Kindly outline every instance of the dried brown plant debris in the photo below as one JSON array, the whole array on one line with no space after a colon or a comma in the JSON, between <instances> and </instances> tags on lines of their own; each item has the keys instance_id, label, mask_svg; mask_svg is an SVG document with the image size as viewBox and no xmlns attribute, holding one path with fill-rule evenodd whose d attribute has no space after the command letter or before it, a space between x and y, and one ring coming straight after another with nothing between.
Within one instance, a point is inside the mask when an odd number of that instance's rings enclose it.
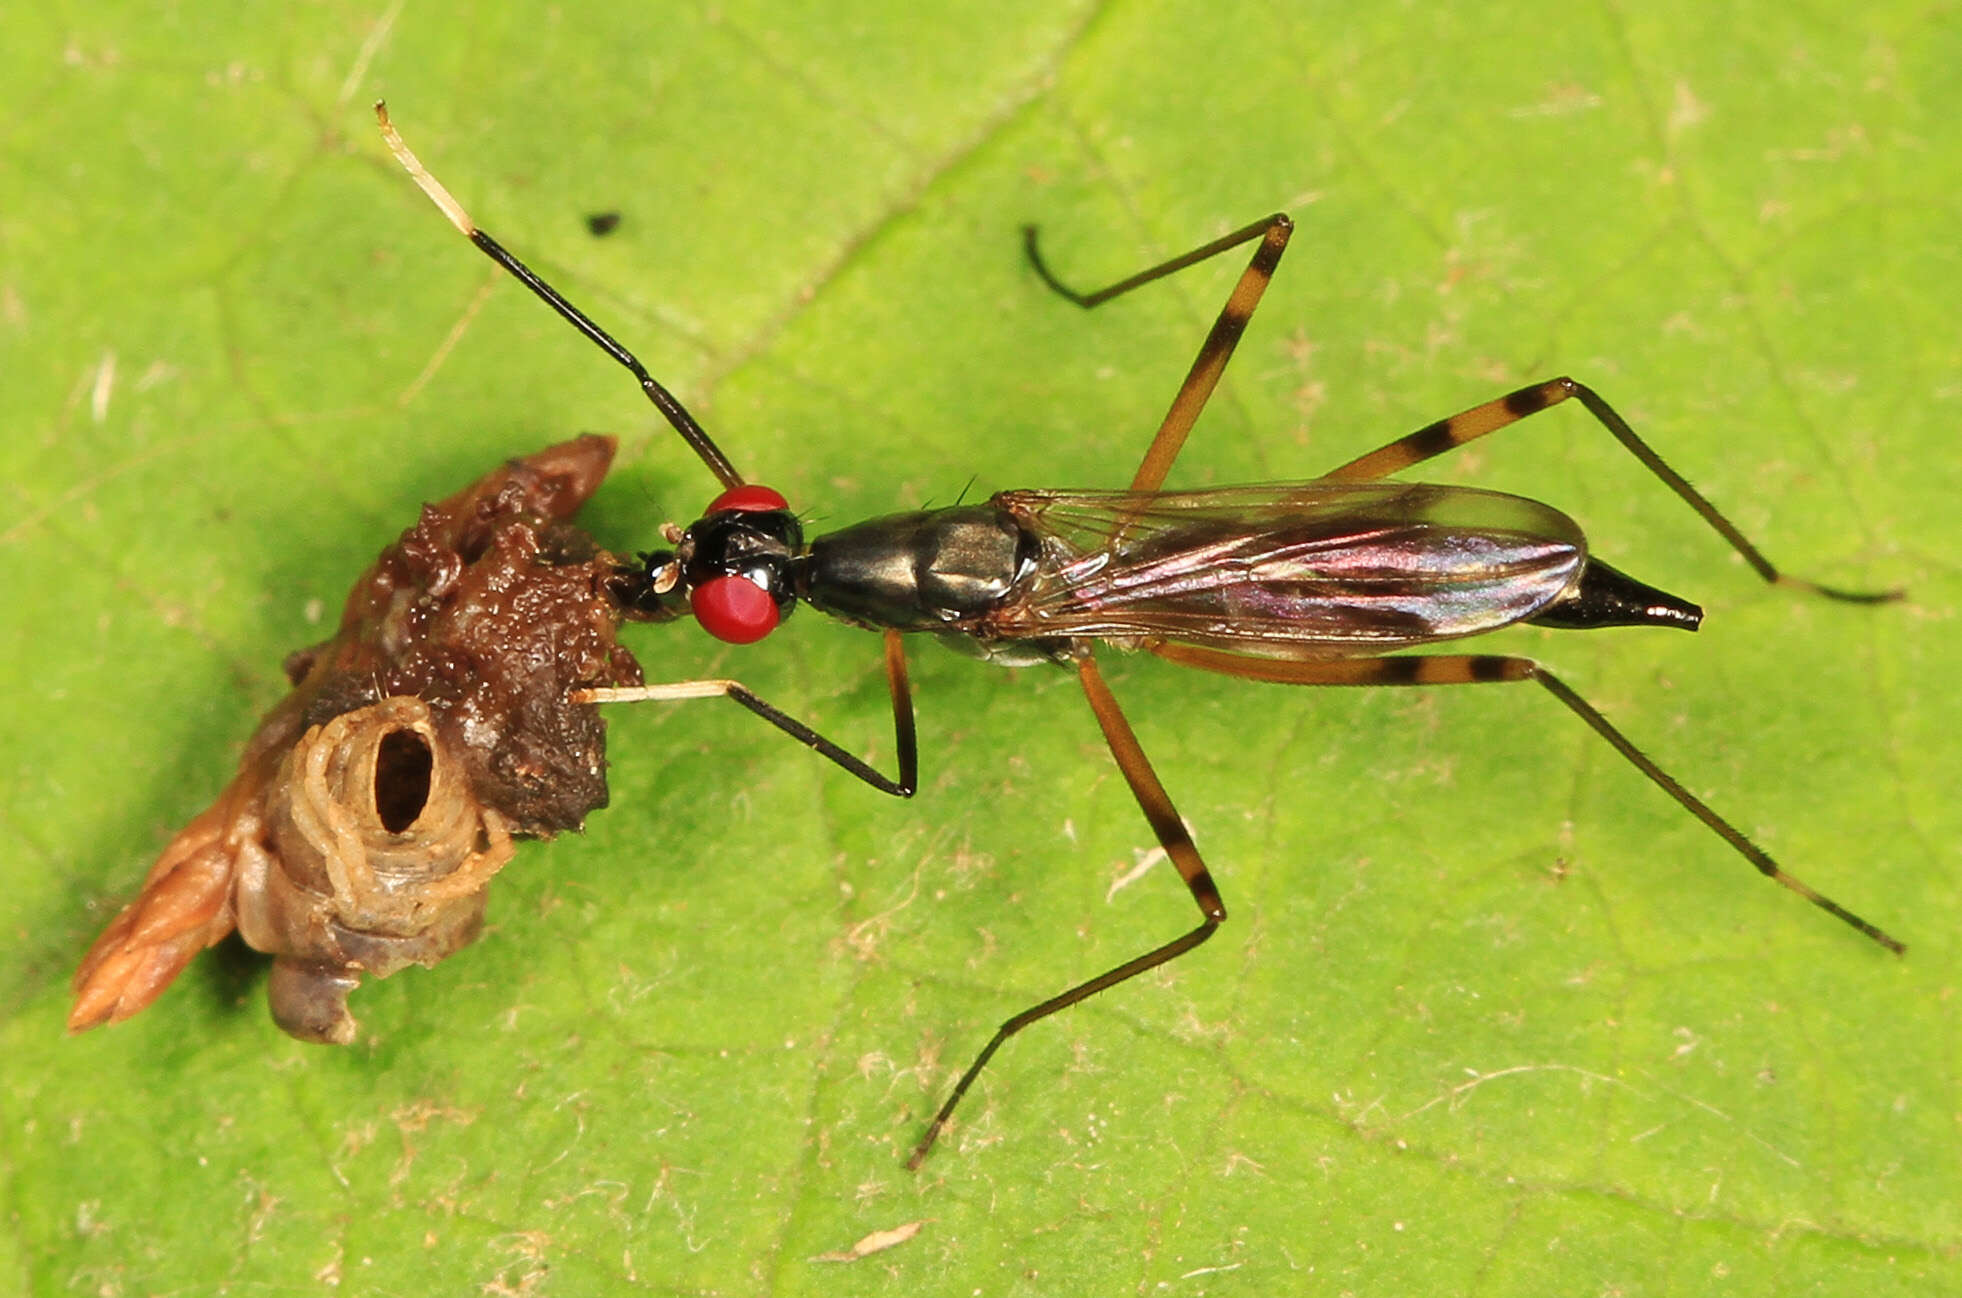
<instances>
[{"instance_id":1,"label":"dried brown plant debris","mask_svg":"<svg viewBox=\"0 0 1962 1298\"><path fill-rule=\"evenodd\" d=\"M290 1035L310 1041L346 1043L356 1035L345 1001L363 975L382 977L410 964L433 965L479 935L488 882L512 856L512 835L551 836L606 804L604 725L594 705L570 700L575 689L640 684L641 668L615 637L622 615L607 593L615 561L569 520L604 479L615 449L611 438L586 436L504 464L455 496L429 507L354 585L335 636L286 660L293 691L268 713L248 742L232 784L165 847L137 898L110 923L80 965L68 1027L74 1032L127 1018L149 1005L198 952L236 929L250 946L275 956L269 991L273 1017Z\"/></svg>"}]
</instances>

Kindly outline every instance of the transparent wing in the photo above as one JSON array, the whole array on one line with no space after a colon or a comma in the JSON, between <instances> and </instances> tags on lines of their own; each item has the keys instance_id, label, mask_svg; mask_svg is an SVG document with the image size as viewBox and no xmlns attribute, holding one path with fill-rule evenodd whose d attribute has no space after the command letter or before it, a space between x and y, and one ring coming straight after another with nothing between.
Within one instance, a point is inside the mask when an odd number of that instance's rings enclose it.
<instances>
[{"instance_id":1,"label":"transparent wing","mask_svg":"<svg viewBox=\"0 0 1962 1298\"><path fill-rule=\"evenodd\" d=\"M989 629L1004 636L1156 637L1271 657L1316 658L1363 654L1467 636L1526 619L1560 595L1576 579L1585 559L1585 539L1572 519L1539 502L1496 492L1425 484L1297 483L1158 493L1013 491L994 500L1043 540L1039 568L1020 593L989 619Z\"/></svg>"}]
</instances>

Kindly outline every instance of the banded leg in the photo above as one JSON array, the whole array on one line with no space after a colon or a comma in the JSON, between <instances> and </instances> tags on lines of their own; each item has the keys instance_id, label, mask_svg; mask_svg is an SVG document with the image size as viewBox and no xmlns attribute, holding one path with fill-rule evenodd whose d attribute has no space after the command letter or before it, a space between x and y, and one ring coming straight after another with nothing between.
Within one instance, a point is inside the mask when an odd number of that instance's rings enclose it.
<instances>
[{"instance_id":1,"label":"banded leg","mask_svg":"<svg viewBox=\"0 0 1962 1298\"><path fill-rule=\"evenodd\" d=\"M1203 918L1195 928L1168 942L1024 1010L1003 1022L957 1082L907 1160L908 1170L917 1170L958 1104L1001 1045L1025 1027L1172 960L1205 942L1227 917L1223 902L1204 862L1128 722L1102 678L1088 644L1078 644L1075 659L1083 688L1118 766L1159 841L1187 886Z\"/></svg>"},{"instance_id":2,"label":"banded leg","mask_svg":"<svg viewBox=\"0 0 1962 1298\"><path fill-rule=\"evenodd\" d=\"M374 108L384 142L414 181L463 235L597 346L634 375L646 396L725 488L743 485L743 478L680 401L645 369L631 352L474 223L464 208L414 155L391 122L384 103L378 100Z\"/></svg>"},{"instance_id":3,"label":"banded leg","mask_svg":"<svg viewBox=\"0 0 1962 1298\"><path fill-rule=\"evenodd\" d=\"M897 781L888 777L810 727L785 714L735 680L709 679L629 687L590 688L573 691L570 699L576 703L617 703L727 697L877 790L897 797L911 797L917 789L917 739L901 633L889 630L885 634L885 665L893 711L898 773Z\"/></svg>"},{"instance_id":4,"label":"banded leg","mask_svg":"<svg viewBox=\"0 0 1962 1298\"><path fill-rule=\"evenodd\" d=\"M1228 298L1174 398L1131 484L1132 492L1156 491L1161 487L1201 410L1212 394L1289 241L1294 225L1285 213L1276 213L1166 262L1147 269L1093 293L1081 294L1061 284L1038 255L1036 226L1024 226L1025 251L1038 276L1056 293L1087 309L1257 238L1261 241Z\"/></svg>"},{"instance_id":5,"label":"banded leg","mask_svg":"<svg viewBox=\"0 0 1962 1298\"><path fill-rule=\"evenodd\" d=\"M1323 475L1322 481L1365 481L1380 478L1442 454L1572 398L1578 399L1621 445L1711 527L1768 583L1805 589L1833 599L1862 603L1877 603L1900 599L1902 591L1862 592L1832 587L1784 574L1713 505L1636 434L1628 423L1591 388L1563 376L1525 387L1432 424L1351 461Z\"/></svg>"},{"instance_id":6,"label":"banded leg","mask_svg":"<svg viewBox=\"0 0 1962 1298\"><path fill-rule=\"evenodd\" d=\"M1396 656L1315 661L1263 659L1188 645L1160 644L1147 647L1153 654L1179 664L1252 680L1291 684L1341 686L1436 685L1536 681L1657 787L1728 844L1761 873L1898 955L1907 949L1900 941L1787 872L1765 851L1653 761L1590 704L1537 662L1523 657L1469 654Z\"/></svg>"}]
</instances>

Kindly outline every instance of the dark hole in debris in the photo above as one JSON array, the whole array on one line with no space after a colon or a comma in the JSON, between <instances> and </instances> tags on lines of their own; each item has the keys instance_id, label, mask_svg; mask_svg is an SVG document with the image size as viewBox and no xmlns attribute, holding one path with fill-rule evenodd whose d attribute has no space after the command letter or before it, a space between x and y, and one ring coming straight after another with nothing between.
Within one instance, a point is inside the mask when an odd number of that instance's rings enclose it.
<instances>
[{"instance_id":1,"label":"dark hole in debris","mask_svg":"<svg viewBox=\"0 0 1962 1298\"><path fill-rule=\"evenodd\" d=\"M378 753L375 783L376 811L383 825L390 833L402 833L417 820L427 802L430 793L433 758L430 747L422 735L412 730L396 730L382 740Z\"/></svg>"}]
</instances>

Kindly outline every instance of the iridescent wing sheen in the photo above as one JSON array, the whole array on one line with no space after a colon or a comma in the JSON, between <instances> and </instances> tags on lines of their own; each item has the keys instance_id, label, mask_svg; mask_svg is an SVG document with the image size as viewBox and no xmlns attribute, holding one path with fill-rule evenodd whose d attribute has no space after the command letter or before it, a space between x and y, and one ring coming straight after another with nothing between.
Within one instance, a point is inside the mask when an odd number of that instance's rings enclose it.
<instances>
[{"instance_id":1,"label":"iridescent wing sheen","mask_svg":"<svg viewBox=\"0 0 1962 1298\"><path fill-rule=\"evenodd\" d=\"M1496 492L1425 484L1307 482L1159 493L1015 491L998 494L994 502L1042 539L1042 557L1024 586L988 619L987 632L1008 637L1078 636L1117 639L1151 637L1271 657L1310 659L1349 656L1468 636L1527 619L1571 587L1585 562L1585 539L1571 518L1539 502Z\"/></svg>"}]
</instances>

